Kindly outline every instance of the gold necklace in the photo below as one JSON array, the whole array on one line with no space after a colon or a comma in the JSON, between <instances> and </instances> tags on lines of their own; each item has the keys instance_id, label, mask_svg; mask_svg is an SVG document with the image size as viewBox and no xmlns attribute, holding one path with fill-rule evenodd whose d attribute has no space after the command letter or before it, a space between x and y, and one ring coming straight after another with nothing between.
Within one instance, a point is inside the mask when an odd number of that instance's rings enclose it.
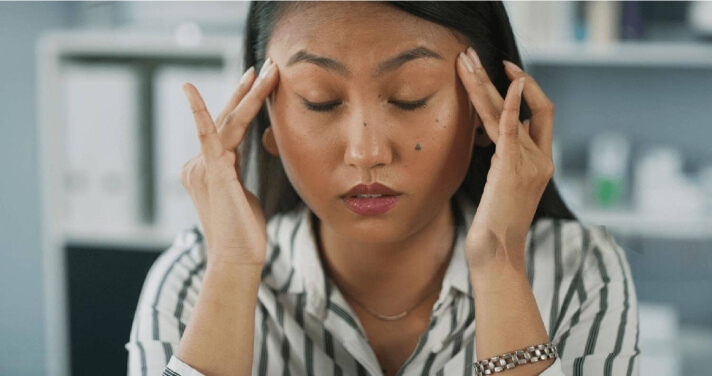
<instances>
[{"instance_id":1,"label":"gold necklace","mask_svg":"<svg viewBox=\"0 0 712 376\"><path fill-rule=\"evenodd\" d=\"M414 306L407 310L395 315L385 315L377 312L359 301L352 296L343 292L342 293L350 298L355 302L362 307L367 310L368 313L377 318L384 321L395 321L404 318L413 310L418 307L427 300L428 297L434 292L438 291L441 288L436 288L431 291Z\"/></svg>"}]
</instances>

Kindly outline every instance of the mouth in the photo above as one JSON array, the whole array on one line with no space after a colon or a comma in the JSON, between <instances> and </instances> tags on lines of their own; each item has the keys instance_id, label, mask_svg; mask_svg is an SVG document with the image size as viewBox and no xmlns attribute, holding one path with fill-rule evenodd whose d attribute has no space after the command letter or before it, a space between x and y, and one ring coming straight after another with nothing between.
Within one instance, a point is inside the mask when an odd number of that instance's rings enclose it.
<instances>
[{"instance_id":1,"label":"mouth","mask_svg":"<svg viewBox=\"0 0 712 376\"><path fill-rule=\"evenodd\" d=\"M399 200L401 193L395 191L379 183L375 183L370 185L366 185L360 184L352 188L349 192L342 196L342 198L347 207L357 214L365 216L372 216L384 214L394 208Z\"/></svg>"}]
</instances>

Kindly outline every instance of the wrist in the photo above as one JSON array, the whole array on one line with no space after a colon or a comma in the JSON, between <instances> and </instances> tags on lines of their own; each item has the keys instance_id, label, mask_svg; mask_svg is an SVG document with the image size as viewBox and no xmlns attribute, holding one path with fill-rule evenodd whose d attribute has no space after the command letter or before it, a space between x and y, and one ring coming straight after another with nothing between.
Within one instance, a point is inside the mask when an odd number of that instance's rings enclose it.
<instances>
[{"instance_id":1,"label":"wrist","mask_svg":"<svg viewBox=\"0 0 712 376\"><path fill-rule=\"evenodd\" d=\"M222 281L227 285L239 285L246 288L251 287L258 288L261 281L261 276L263 265L259 264L240 264L218 260L209 260L206 269L206 278Z\"/></svg>"},{"instance_id":2,"label":"wrist","mask_svg":"<svg viewBox=\"0 0 712 376\"><path fill-rule=\"evenodd\" d=\"M485 293L492 294L503 293L515 286L529 286L528 278L524 262L515 262L508 260L500 260L490 263L485 267L473 267L469 268L473 288L475 293L480 290Z\"/></svg>"}]
</instances>

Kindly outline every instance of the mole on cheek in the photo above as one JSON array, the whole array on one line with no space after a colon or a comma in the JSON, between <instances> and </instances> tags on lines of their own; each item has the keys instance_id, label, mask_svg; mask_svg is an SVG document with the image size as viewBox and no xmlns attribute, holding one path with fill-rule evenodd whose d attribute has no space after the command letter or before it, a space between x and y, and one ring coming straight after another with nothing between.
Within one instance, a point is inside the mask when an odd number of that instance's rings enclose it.
<instances>
[{"instance_id":1,"label":"mole on cheek","mask_svg":"<svg viewBox=\"0 0 712 376\"><path fill-rule=\"evenodd\" d=\"M415 149L416 151L420 151L421 150L421 146L420 144L416 144Z\"/></svg>"},{"instance_id":2,"label":"mole on cheek","mask_svg":"<svg viewBox=\"0 0 712 376\"><path fill-rule=\"evenodd\" d=\"M363 121L363 126L365 127L368 125L364 122Z\"/></svg>"}]
</instances>

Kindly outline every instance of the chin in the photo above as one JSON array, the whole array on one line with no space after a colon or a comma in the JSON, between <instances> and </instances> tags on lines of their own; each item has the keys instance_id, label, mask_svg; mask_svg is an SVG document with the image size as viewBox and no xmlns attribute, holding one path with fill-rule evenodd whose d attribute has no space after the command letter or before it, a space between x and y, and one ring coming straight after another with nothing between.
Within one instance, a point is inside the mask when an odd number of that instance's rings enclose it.
<instances>
[{"instance_id":1,"label":"chin","mask_svg":"<svg viewBox=\"0 0 712 376\"><path fill-rule=\"evenodd\" d=\"M422 213L413 213L412 208L405 205L399 205L383 215L368 216L360 215L352 211L342 203L338 203L340 207L328 217L324 218L325 224L345 238L350 239L355 242L384 244L401 242L412 236L428 222L428 218L423 218Z\"/></svg>"},{"instance_id":2,"label":"chin","mask_svg":"<svg viewBox=\"0 0 712 376\"><path fill-rule=\"evenodd\" d=\"M389 219L385 218L377 221L373 220L354 222L349 221L340 223L338 227L333 227L335 231L339 232L343 236L355 242L364 243L384 244L401 242L414 234L413 228L403 221L400 221L393 218Z\"/></svg>"}]
</instances>

